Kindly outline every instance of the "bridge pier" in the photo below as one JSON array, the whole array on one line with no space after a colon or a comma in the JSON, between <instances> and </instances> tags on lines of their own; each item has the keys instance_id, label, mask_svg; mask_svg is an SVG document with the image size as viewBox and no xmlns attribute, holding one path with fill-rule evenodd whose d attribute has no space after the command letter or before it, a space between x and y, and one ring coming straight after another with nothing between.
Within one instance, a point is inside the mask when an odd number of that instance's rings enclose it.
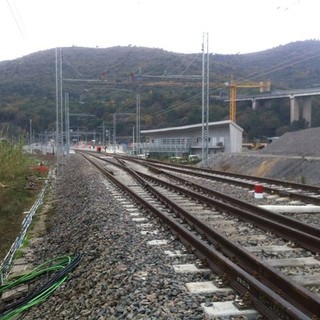
<instances>
[{"instance_id":1,"label":"bridge pier","mask_svg":"<svg viewBox=\"0 0 320 320\"><path fill-rule=\"evenodd\" d=\"M309 96L298 97L294 96L290 96L290 124L294 121L298 121L300 118L300 114L308 123L309 128L311 125L311 97Z\"/></svg>"},{"instance_id":2,"label":"bridge pier","mask_svg":"<svg viewBox=\"0 0 320 320\"><path fill-rule=\"evenodd\" d=\"M311 108L312 106L311 101L311 97L305 97L304 99L303 108L303 112L302 116L308 123L308 127L311 127Z\"/></svg>"},{"instance_id":3,"label":"bridge pier","mask_svg":"<svg viewBox=\"0 0 320 320\"><path fill-rule=\"evenodd\" d=\"M254 110L254 111L258 109L260 106L260 101L253 98L251 101L252 101L252 110Z\"/></svg>"},{"instance_id":4,"label":"bridge pier","mask_svg":"<svg viewBox=\"0 0 320 320\"><path fill-rule=\"evenodd\" d=\"M309 127L311 126L312 118L312 102L311 100L312 96L320 96L320 88L314 88L310 89L298 89L282 91L277 91L271 94L261 95L245 95L242 97L237 96L237 101L251 101L252 109L257 110L262 107L267 107L271 104L271 100L278 99L290 99L290 124L294 121L298 121L300 119L305 119ZM288 105L287 100L285 103L286 107Z\"/></svg>"},{"instance_id":5,"label":"bridge pier","mask_svg":"<svg viewBox=\"0 0 320 320\"><path fill-rule=\"evenodd\" d=\"M271 105L271 100L260 100L253 98L252 101L252 108L253 110L257 110L261 108L262 107L270 107Z\"/></svg>"},{"instance_id":6,"label":"bridge pier","mask_svg":"<svg viewBox=\"0 0 320 320\"><path fill-rule=\"evenodd\" d=\"M300 112L300 107L299 102L297 98L293 96L291 96L290 99L290 123L292 123L294 121L298 121L299 119Z\"/></svg>"}]
</instances>

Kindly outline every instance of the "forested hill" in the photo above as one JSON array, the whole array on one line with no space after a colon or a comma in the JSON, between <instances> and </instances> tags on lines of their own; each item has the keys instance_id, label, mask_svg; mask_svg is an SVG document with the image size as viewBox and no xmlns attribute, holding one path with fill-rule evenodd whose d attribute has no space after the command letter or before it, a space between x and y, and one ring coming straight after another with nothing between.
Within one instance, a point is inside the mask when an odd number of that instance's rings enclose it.
<instances>
[{"instance_id":1,"label":"forested hill","mask_svg":"<svg viewBox=\"0 0 320 320\"><path fill-rule=\"evenodd\" d=\"M99 85L89 82L64 82L64 87L70 97L70 112L77 114L88 114L96 117L76 117L71 119L71 127L83 130L96 130L104 120L107 125L112 125L113 114L118 113L118 135L131 135L134 117L136 102L134 79L138 79L139 75L144 75L141 87L141 129L175 126L197 123L201 121L201 88L190 84L189 76L201 76L202 64L202 54L184 54L169 52L159 49L129 46L106 48L84 48L78 47L62 48L62 67L64 79L101 80ZM210 122L228 119L229 105L218 98L229 93L225 84L233 74L235 81L271 81L273 90L320 87L320 41L310 40L292 43L256 53L230 55L210 54L210 82L212 86L210 93ZM29 129L29 123L32 118L34 132L41 133L54 130L56 117L55 110L56 83L55 49L37 52L15 60L0 62L0 127L15 135L25 134ZM280 134L293 128L289 126L289 110L284 101L276 103L264 110L253 112L249 105L239 104L237 112L238 124L244 128L248 137L266 136ZM320 103L317 98L313 98L313 114L317 115ZM312 126L320 126L319 116L314 116ZM165 86L164 81L176 82L177 86ZM296 128L303 127L305 123L297 123ZM240 93L248 92L242 89ZM253 93L258 90L250 89Z\"/></svg>"}]
</instances>

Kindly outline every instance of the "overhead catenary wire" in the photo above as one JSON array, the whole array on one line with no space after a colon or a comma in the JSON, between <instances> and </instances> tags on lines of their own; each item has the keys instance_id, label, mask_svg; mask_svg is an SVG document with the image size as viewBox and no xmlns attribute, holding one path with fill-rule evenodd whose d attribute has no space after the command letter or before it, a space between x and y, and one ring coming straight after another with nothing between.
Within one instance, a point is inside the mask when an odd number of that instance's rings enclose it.
<instances>
[{"instance_id":1,"label":"overhead catenary wire","mask_svg":"<svg viewBox=\"0 0 320 320\"><path fill-rule=\"evenodd\" d=\"M265 75L267 75L276 71L277 71L293 66L301 63L312 59L320 56L320 52L318 50L318 53L312 56L305 57L304 59L300 59L300 60L282 65L281 64L275 67L274 68L267 71L264 71L258 75L260 76ZM293 60L297 59L295 58L291 59ZM258 76L255 76L255 78L258 77ZM303 54L302 56L304 56Z\"/></svg>"},{"instance_id":2,"label":"overhead catenary wire","mask_svg":"<svg viewBox=\"0 0 320 320\"><path fill-rule=\"evenodd\" d=\"M265 69L261 72L258 74L252 74L245 78L241 78L242 81L251 81L256 78L270 74L277 71L282 70L284 69L312 59L317 57L320 56L320 54L319 50L316 50L312 52L310 57L310 52L302 54L285 61L285 63L281 63L277 64L271 68L267 69ZM171 111L179 107L183 104L189 101L189 100L186 101L178 104L168 108L162 111L155 113L152 115L147 115L143 117L143 119L154 118L155 116L170 112ZM196 60L197 56L196 56L188 66L187 69L191 66L192 63Z\"/></svg>"},{"instance_id":3,"label":"overhead catenary wire","mask_svg":"<svg viewBox=\"0 0 320 320\"><path fill-rule=\"evenodd\" d=\"M201 57L201 53L200 53L196 55L195 55L194 59L191 61L190 62L186 67L184 71L181 73L182 75L186 73L191 66L196 60L197 59L200 57Z\"/></svg>"},{"instance_id":4,"label":"overhead catenary wire","mask_svg":"<svg viewBox=\"0 0 320 320\"><path fill-rule=\"evenodd\" d=\"M319 49L311 51L305 52L300 55L293 57L289 60L287 59L283 62L278 63L274 65L273 64L271 68L266 68L258 73L253 73L249 75L244 78L244 77L236 79L239 81L248 81L248 82L253 80L273 73L293 66L320 56L320 51Z\"/></svg>"},{"instance_id":5,"label":"overhead catenary wire","mask_svg":"<svg viewBox=\"0 0 320 320\"><path fill-rule=\"evenodd\" d=\"M289 60L287 60L283 63L279 63L274 65L270 68L266 68L261 72L252 74L245 78L237 79L244 81L252 81L252 79L255 79L289 67L317 57L320 55L319 51L315 50L307 53L304 53L296 57L294 57ZM181 104L179 103L178 105L174 105L164 110L159 112L152 115L147 115L142 118L153 118L158 115L169 112L174 109L179 107ZM196 54L190 62L187 65L181 75L182 76L190 67L195 62L199 55L200 54ZM128 101L123 105L121 107L121 111L122 111L134 105L134 101ZM161 67L158 66L151 71L151 74L160 69ZM172 74L172 72L166 70L166 75ZM220 83L217 87L222 87ZM183 104L188 102L188 100L182 103ZM78 72L77 72L80 76L82 75ZM130 53L126 54L130 56ZM310 56L313 52L314 54ZM175 58L178 59L178 57Z\"/></svg>"},{"instance_id":6,"label":"overhead catenary wire","mask_svg":"<svg viewBox=\"0 0 320 320\"><path fill-rule=\"evenodd\" d=\"M25 38L24 29L22 21L20 17L19 12L13 1L13 6L11 5L10 0L7 0L7 3L10 10L12 16L19 31L19 32L23 39Z\"/></svg>"},{"instance_id":7,"label":"overhead catenary wire","mask_svg":"<svg viewBox=\"0 0 320 320\"><path fill-rule=\"evenodd\" d=\"M142 119L154 118L154 117L162 114L167 113L182 106L183 105L201 96L201 93L200 93L193 96L189 99L178 103L168 108L152 114L153 115L145 115Z\"/></svg>"}]
</instances>

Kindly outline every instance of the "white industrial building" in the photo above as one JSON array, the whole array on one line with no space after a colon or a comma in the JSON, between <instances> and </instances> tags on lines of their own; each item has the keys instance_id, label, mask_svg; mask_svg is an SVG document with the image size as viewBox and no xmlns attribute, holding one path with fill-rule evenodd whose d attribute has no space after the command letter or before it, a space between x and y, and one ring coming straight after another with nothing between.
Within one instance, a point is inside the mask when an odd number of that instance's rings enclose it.
<instances>
[{"instance_id":1,"label":"white industrial building","mask_svg":"<svg viewBox=\"0 0 320 320\"><path fill-rule=\"evenodd\" d=\"M145 142L142 144L142 148L145 153L154 154L165 154L170 156L197 155L201 158L202 150L202 124L195 124L186 126L166 128L151 130L141 130L141 136ZM233 153L242 152L242 137L243 129L229 119L224 121L212 122L208 124L209 129L208 136L208 150L209 154L219 153L217 152Z\"/></svg>"}]
</instances>

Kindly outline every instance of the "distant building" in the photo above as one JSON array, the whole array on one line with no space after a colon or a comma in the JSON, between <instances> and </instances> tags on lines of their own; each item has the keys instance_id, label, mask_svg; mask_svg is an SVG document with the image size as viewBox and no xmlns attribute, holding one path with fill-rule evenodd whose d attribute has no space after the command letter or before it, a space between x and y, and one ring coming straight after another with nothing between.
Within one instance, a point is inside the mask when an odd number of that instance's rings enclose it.
<instances>
[{"instance_id":1,"label":"distant building","mask_svg":"<svg viewBox=\"0 0 320 320\"><path fill-rule=\"evenodd\" d=\"M141 133L142 138L145 142L142 145L143 152L151 155L156 154L165 154L171 156L198 155L200 158L202 154L202 124L196 124L186 126L166 128L151 130L142 130ZM242 152L242 137L243 129L233 122L229 120L224 121L214 122L209 123L208 144L208 148L209 154L219 153L217 152L233 153Z\"/></svg>"}]
</instances>

